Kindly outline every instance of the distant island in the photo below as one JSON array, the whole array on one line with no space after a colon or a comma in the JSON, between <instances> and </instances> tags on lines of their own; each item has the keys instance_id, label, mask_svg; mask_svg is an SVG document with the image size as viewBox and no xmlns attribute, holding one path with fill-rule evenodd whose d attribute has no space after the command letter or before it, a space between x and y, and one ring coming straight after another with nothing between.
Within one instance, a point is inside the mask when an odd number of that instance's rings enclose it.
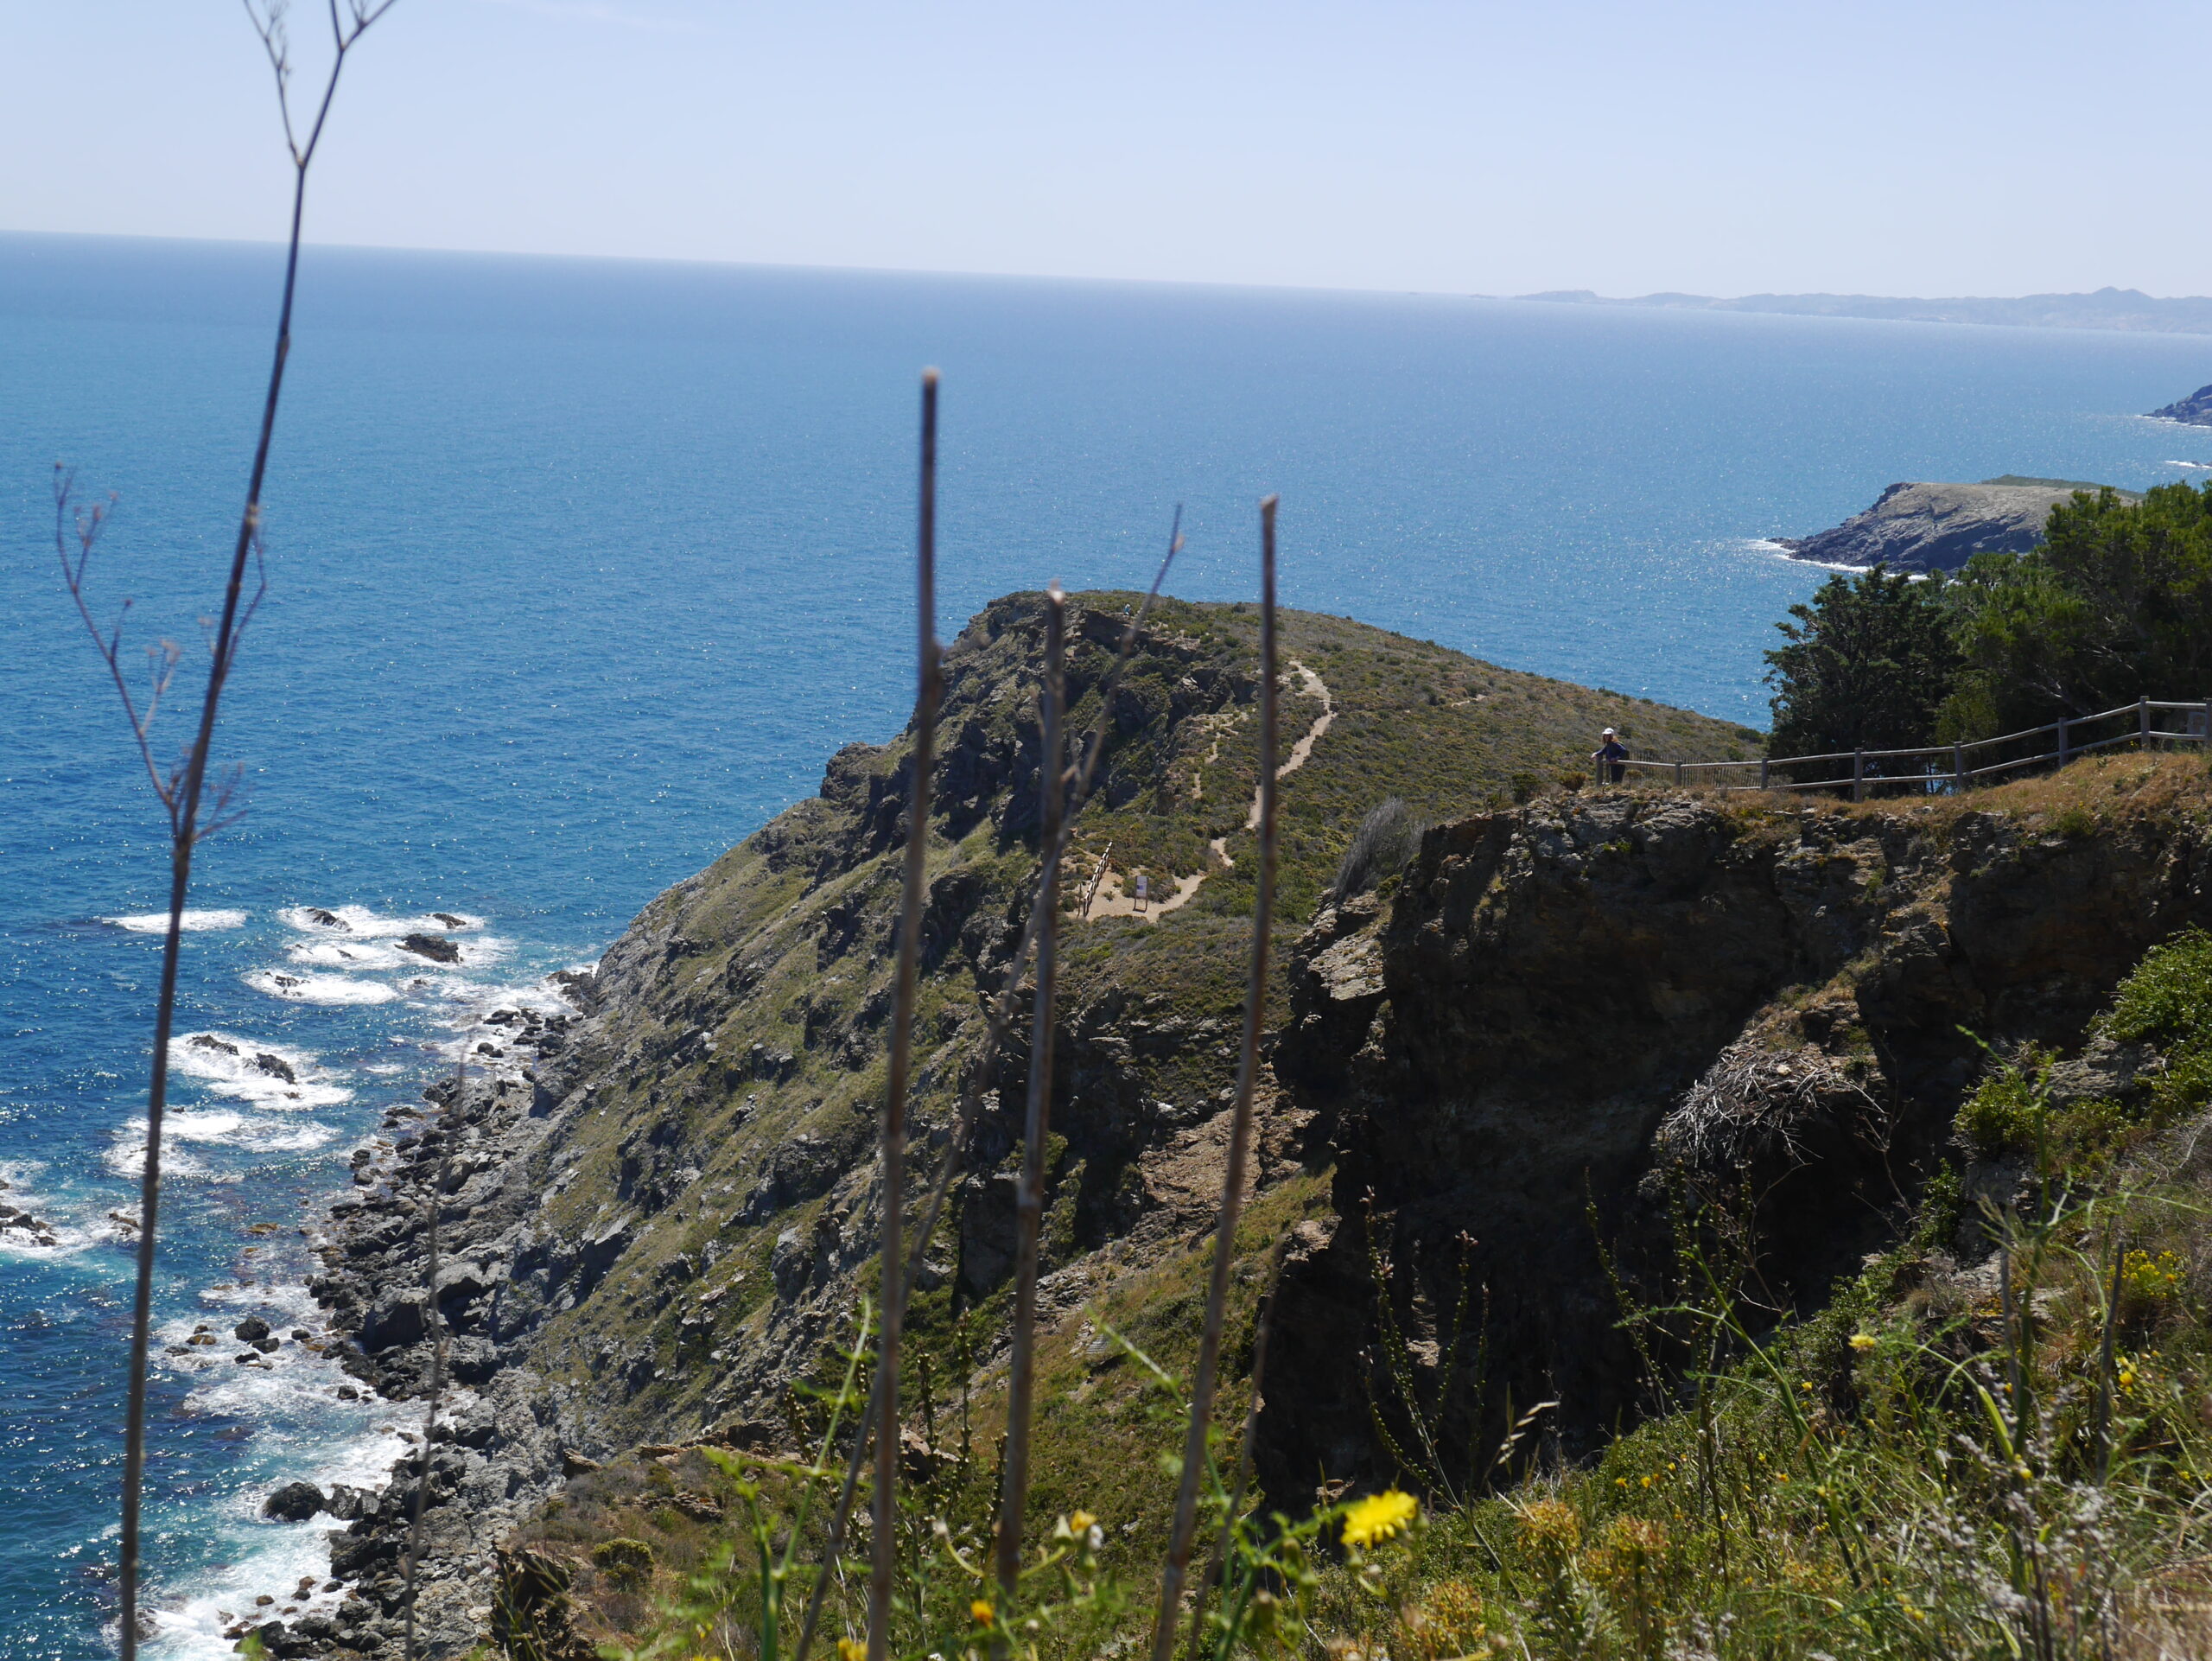
<instances>
[{"instance_id":1,"label":"distant island","mask_svg":"<svg viewBox=\"0 0 2212 1661\"><path fill-rule=\"evenodd\" d=\"M1605 297L1589 290L1557 290L1514 296L1524 300L1573 304L1715 310L1920 321L2212 334L2212 296L2159 297L2109 286L2091 293L2043 294L2016 297L1901 298L1821 293L1790 295L1765 294L1726 298L1678 293L1656 293L1632 298Z\"/></svg>"},{"instance_id":2,"label":"distant island","mask_svg":"<svg viewBox=\"0 0 2212 1661\"><path fill-rule=\"evenodd\" d=\"M2212 426L2212 384L2201 388L2188 398L2149 412L2151 417L2202 426Z\"/></svg>"},{"instance_id":3,"label":"distant island","mask_svg":"<svg viewBox=\"0 0 2212 1661\"><path fill-rule=\"evenodd\" d=\"M1891 485L1872 506L1836 526L1805 538L1775 539L1791 557L1822 564L1866 568L1880 563L1894 571L1956 570L1977 552L2025 552L2040 543L2050 508L2079 491L2094 493L2107 487L2090 482L2009 474L1976 483L1902 482ZM2139 493L2120 491L2125 500L2140 500Z\"/></svg>"}]
</instances>

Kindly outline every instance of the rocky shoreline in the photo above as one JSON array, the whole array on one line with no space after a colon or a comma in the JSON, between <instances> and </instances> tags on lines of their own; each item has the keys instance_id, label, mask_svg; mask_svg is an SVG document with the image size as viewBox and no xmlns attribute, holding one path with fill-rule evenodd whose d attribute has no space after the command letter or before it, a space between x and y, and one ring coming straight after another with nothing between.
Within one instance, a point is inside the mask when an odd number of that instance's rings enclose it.
<instances>
[{"instance_id":1,"label":"rocky shoreline","mask_svg":"<svg viewBox=\"0 0 2212 1661\"><path fill-rule=\"evenodd\" d=\"M461 1655L482 1641L492 1623L499 1541L575 1467L568 1448L567 1395L517 1362L521 1330L502 1326L502 1291L530 1227L506 1174L520 1168L543 1134L550 1095L539 1077L559 1067L575 1017L501 1009L486 1018L493 1037L472 1034L469 1076L429 1085L423 1108L403 1104L385 1113L383 1136L353 1155L355 1195L335 1203L316 1250L323 1266L308 1287L329 1313L330 1354L378 1397L426 1416L436 1339L429 1282L432 1206L437 1208L436 1307L446 1330L445 1385L425 1444L423 1416L395 1431L408 1448L379 1491L289 1482L269 1496L264 1514L284 1520L331 1518L329 1592L343 1593L337 1604L235 1626L226 1636L255 1635L274 1658L391 1658L403 1653L406 1616L405 1562L425 1457L429 1466L416 1610L417 1653L427 1658ZM558 990L575 997L579 977L563 976Z\"/></svg>"}]
</instances>

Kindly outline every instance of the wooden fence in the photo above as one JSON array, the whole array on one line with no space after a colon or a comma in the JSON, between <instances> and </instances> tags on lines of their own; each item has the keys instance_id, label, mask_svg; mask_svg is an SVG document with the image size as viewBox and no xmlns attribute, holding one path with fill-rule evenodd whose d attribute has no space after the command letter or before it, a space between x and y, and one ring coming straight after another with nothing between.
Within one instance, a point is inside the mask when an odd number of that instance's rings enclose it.
<instances>
[{"instance_id":1,"label":"wooden fence","mask_svg":"<svg viewBox=\"0 0 2212 1661\"><path fill-rule=\"evenodd\" d=\"M1726 790L1850 790L1853 800L1864 800L1871 787L1946 792L1962 791L1992 778L2047 764L2063 765L2089 753L2132 745L2146 749L2161 743L2203 745L2212 741L2212 699L2181 703L2139 698L2134 703L1992 738L1921 748L1853 751L1738 761L1669 761L1636 760L1592 763L1597 783L1606 784L1609 766L1617 782L1632 773L1670 778L1675 787ZM2045 741L2052 746L2025 754L2004 756L2005 748ZM1790 776L1804 767L1839 768L1837 776L1805 779ZM2000 757L1976 766L1973 758L1995 751ZM1733 777L1755 773L1756 780Z\"/></svg>"}]
</instances>

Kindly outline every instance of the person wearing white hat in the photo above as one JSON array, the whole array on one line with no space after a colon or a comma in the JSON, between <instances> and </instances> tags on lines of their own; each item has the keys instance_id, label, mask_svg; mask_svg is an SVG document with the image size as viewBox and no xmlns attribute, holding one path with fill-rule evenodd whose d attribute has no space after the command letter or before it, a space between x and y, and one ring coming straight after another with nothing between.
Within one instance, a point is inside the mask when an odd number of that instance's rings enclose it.
<instances>
[{"instance_id":1,"label":"person wearing white hat","mask_svg":"<svg viewBox=\"0 0 2212 1661\"><path fill-rule=\"evenodd\" d=\"M1599 767L1601 781L1618 785L1624 780L1629 752L1620 742L1615 729L1609 726L1603 729L1600 748L1592 754L1591 760Z\"/></svg>"}]
</instances>

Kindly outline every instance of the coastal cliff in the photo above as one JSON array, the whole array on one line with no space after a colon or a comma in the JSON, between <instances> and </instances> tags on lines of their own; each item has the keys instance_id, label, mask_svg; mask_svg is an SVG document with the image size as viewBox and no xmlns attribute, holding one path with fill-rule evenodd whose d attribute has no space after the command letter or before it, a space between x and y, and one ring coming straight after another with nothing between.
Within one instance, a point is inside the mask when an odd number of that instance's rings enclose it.
<instances>
[{"instance_id":1,"label":"coastal cliff","mask_svg":"<svg viewBox=\"0 0 2212 1661\"><path fill-rule=\"evenodd\" d=\"M584 1013L558 1024L518 1016L466 1091L436 1086L425 1119L395 1116L391 1144L360 1158L361 1197L340 1211L316 1285L354 1373L395 1399L419 1399L435 1348L426 1282L431 1208L442 1230L435 1295L461 1397L430 1457L423 1618L431 1655L460 1653L488 1629L504 1540L562 1482L639 1444L788 1447L787 1391L815 1366L868 1282L879 1188L874 1138L884 1079L909 735L833 756L821 791L649 906L573 993ZM1078 821L1069 862L1042 1307L1063 1351L1099 1300L1163 1301L1158 1279L1194 1262L1218 1194L1253 894L1256 609L1162 601L1113 697L1098 788ZM917 1165L936 1162L963 1077L981 1088L985 1115L912 1316L914 1348L949 1366L955 1325L982 1333L971 1363L988 1370L1003 1341L1023 1043L982 1056L980 1005L1002 977L1035 877L1040 602L1014 595L980 614L949 651L918 1008ZM1281 614L1285 689L1280 927L1302 926L1364 813L1389 796L1433 820L1578 780L1602 726L1670 754L1742 759L1758 735L1688 712L1513 671L1341 619ZM344 1497L332 1567L351 1589L337 1619L261 1628L274 1654L394 1653L404 1588L400 1569L417 1454L380 1496ZM1075 595L1069 620L1071 726L1088 729L1136 595ZM1300 1115L1268 1081L1262 1190L1317 1193ZM590 1602L592 1564L557 1540L550 1551ZM1135 906L1139 874L1157 899Z\"/></svg>"},{"instance_id":2,"label":"coastal cliff","mask_svg":"<svg viewBox=\"0 0 2212 1661\"><path fill-rule=\"evenodd\" d=\"M1915 572L1957 570L1976 553L2022 553L2040 544L2050 510L2082 491L2093 494L2105 487L2064 480L2030 479L2009 475L1977 484L1904 482L1890 485L1872 506L1838 525L1808 538L1777 539L1794 557L1825 564L1864 568L1882 564L1892 570ZM2122 500L2138 500L2133 493L2120 492Z\"/></svg>"},{"instance_id":3,"label":"coastal cliff","mask_svg":"<svg viewBox=\"0 0 2212 1661\"><path fill-rule=\"evenodd\" d=\"M1952 1119L1991 1047L2079 1047L2091 1017L2151 945L2212 919L2212 834L2203 764L2194 758L2115 758L1989 793L1906 807L1599 794L1463 818L1432 828L1390 901L1325 906L1292 956L1290 1015L1274 1069L1334 1157L1334 1222L1311 1230L1290 1260L1275 1320L1259 1466L1277 1504L1308 1504L1318 1485L1379 1480L1402 1467L1375 1425L1402 1422L1408 1383L1437 1438L1441 1475L1465 1481L1522 1409L1552 1403L1545 1434L1562 1458L1587 1454L1642 1410L1640 1359L1622 1324L1621 1293L1662 1295L1681 1199L1755 1197L1741 1218L1773 1316L1812 1310L1865 1254L1890 1246L1950 1139ZM1454 1349L1452 1311L1473 1309Z\"/></svg>"}]
</instances>

